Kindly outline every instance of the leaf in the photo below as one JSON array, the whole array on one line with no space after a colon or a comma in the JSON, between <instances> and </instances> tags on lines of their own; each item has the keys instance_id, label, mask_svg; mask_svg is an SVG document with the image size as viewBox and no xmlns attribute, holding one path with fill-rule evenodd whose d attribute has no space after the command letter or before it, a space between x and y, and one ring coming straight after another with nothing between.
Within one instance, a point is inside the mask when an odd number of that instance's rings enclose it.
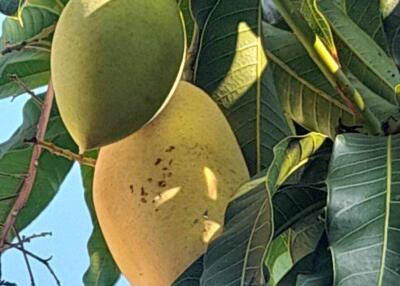
<instances>
[{"instance_id":1,"label":"leaf","mask_svg":"<svg viewBox=\"0 0 400 286\"><path fill-rule=\"evenodd\" d=\"M398 5L399 4L399 0L380 0L380 8L383 18L386 19Z\"/></svg>"},{"instance_id":2,"label":"leaf","mask_svg":"<svg viewBox=\"0 0 400 286\"><path fill-rule=\"evenodd\" d=\"M386 34L388 41L390 51L397 65L400 66L400 5L397 5L395 9L393 11L384 21L384 26Z\"/></svg>"},{"instance_id":3,"label":"leaf","mask_svg":"<svg viewBox=\"0 0 400 286\"><path fill-rule=\"evenodd\" d=\"M386 37L384 31L383 23L381 15L380 6L380 2L385 2L378 0L369 1L357 0L340 0L339 2L346 12L347 15L365 32L388 54L389 54Z\"/></svg>"},{"instance_id":4,"label":"leaf","mask_svg":"<svg viewBox=\"0 0 400 286\"><path fill-rule=\"evenodd\" d=\"M400 82L400 75L394 62L389 58L385 52L373 39L348 17L342 7L335 1L324 0L319 2L321 10L331 25L334 32L337 37L337 43L339 54L340 62L345 66L367 86L376 93L388 100L391 104L399 105L400 94L396 94L396 87Z\"/></svg>"},{"instance_id":5,"label":"leaf","mask_svg":"<svg viewBox=\"0 0 400 286\"><path fill-rule=\"evenodd\" d=\"M103 237L96 215L92 199L92 186L94 173L94 169L90 167L82 166L81 170L84 188L85 190L85 199L92 218L93 230L88 243L88 250L90 258L90 264L83 278L84 286L103 286L114 285L120 277L120 272L118 267L114 261ZM93 152L92 157L97 157L97 152Z\"/></svg>"},{"instance_id":6,"label":"leaf","mask_svg":"<svg viewBox=\"0 0 400 286\"><path fill-rule=\"evenodd\" d=\"M187 40L187 45L189 46L191 43L193 35L194 29L194 21L191 12L190 5L190 1L192 0L180 0L179 3L180 9L181 9L185 24Z\"/></svg>"},{"instance_id":7,"label":"leaf","mask_svg":"<svg viewBox=\"0 0 400 286\"><path fill-rule=\"evenodd\" d=\"M289 230L283 234L275 238L271 243L268 250L265 263L269 270L269 277L268 286L275 286L277 283L286 273L293 265L293 261L291 256L289 252L290 247L289 244Z\"/></svg>"},{"instance_id":8,"label":"leaf","mask_svg":"<svg viewBox=\"0 0 400 286\"><path fill-rule=\"evenodd\" d=\"M25 7L35 7L47 10L57 15L61 15L62 10L63 10L65 5L68 0L25 0L26 2L26 6L22 9L25 9Z\"/></svg>"},{"instance_id":9,"label":"leaf","mask_svg":"<svg viewBox=\"0 0 400 286\"><path fill-rule=\"evenodd\" d=\"M11 16L16 14L19 8L22 1L20 0L0 0L0 12L6 15L7 15Z\"/></svg>"},{"instance_id":10,"label":"leaf","mask_svg":"<svg viewBox=\"0 0 400 286\"><path fill-rule=\"evenodd\" d=\"M332 285L332 262L330 253L328 249L328 242L326 236L327 235L323 235L320 240L314 252L306 256L297 263L294 266L282 279L277 285L280 286L328 286Z\"/></svg>"},{"instance_id":11,"label":"leaf","mask_svg":"<svg viewBox=\"0 0 400 286\"><path fill-rule=\"evenodd\" d=\"M334 139L340 121L344 124L351 126L357 124L357 120L350 109L344 104L316 65L308 55L306 50L292 33L276 28L264 22L263 27L263 38L265 50L273 70L276 88L285 113L296 122L309 130L322 133Z\"/></svg>"},{"instance_id":12,"label":"leaf","mask_svg":"<svg viewBox=\"0 0 400 286\"><path fill-rule=\"evenodd\" d=\"M243 186L242 189L250 189L246 194L231 203L226 211L224 233L214 241L209 247L204 257L204 270L201 279L201 286L244 285L264 285L263 262L267 246L272 238L273 232L272 212L270 196L266 189L263 178L251 181Z\"/></svg>"},{"instance_id":13,"label":"leaf","mask_svg":"<svg viewBox=\"0 0 400 286\"><path fill-rule=\"evenodd\" d=\"M6 18L3 23L1 41L0 46L3 50L6 46L7 43L12 45L20 43L24 41L29 41L33 38L38 35L46 29L54 25L58 18L56 15L45 10L33 7L27 7L23 9L22 17L22 23L16 19L11 17ZM47 33L40 39L43 41L48 39L51 33ZM50 41L47 42L50 44Z\"/></svg>"},{"instance_id":14,"label":"leaf","mask_svg":"<svg viewBox=\"0 0 400 286\"><path fill-rule=\"evenodd\" d=\"M54 30L54 24L57 19L56 15L42 9L28 7L23 10L22 17L24 26L21 26L20 22L13 18L7 18L3 23L3 34L0 40L0 47L1 51L0 60L0 99L19 95L25 92L17 83L10 78L11 75L16 75L30 90L47 84L49 76L50 66L50 53L51 39L49 38Z\"/></svg>"},{"instance_id":15,"label":"leaf","mask_svg":"<svg viewBox=\"0 0 400 286\"><path fill-rule=\"evenodd\" d=\"M361 82L355 76L348 72L347 75L349 79L352 83L359 91L363 98L366 104L379 120L381 122L386 122L390 118L400 120L399 107L391 103L378 95L371 90Z\"/></svg>"},{"instance_id":16,"label":"leaf","mask_svg":"<svg viewBox=\"0 0 400 286\"><path fill-rule=\"evenodd\" d=\"M266 262L270 272L269 286L274 286L292 267L295 261L307 254L310 248L307 245L313 246L315 242L321 236L314 229L318 230L321 226L321 222L314 223L314 220L308 220L308 223L302 223L304 218L312 216L318 216L321 211L326 205L325 179L327 174L331 150L331 144L324 144L318 151L310 157L309 161L304 167L300 168L295 172L297 179L293 184L285 185L278 190L273 197L274 219L275 230L274 239L269 247ZM316 233L318 237L312 235Z\"/></svg>"},{"instance_id":17,"label":"leaf","mask_svg":"<svg viewBox=\"0 0 400 286\"><path fill-rule=\"evenodd\" d=\"M333 35L328 22L322 14L318 7L317 0L300 0L300 7L301 13L305 19L308 23L310 27L320 38L328 49L331 54L336 58L337 56L337 52L333 37Z\"/></svg>"},{"instance_id":18,"label":"leaf","mask_svg":"<svg viewBox=\"0 0 400 286\"><path fill-rule=\"evenodd\" d=\"M40 109L31 98L24 108L24 119L23 123L10 139L4 143L0 145L0 221L4 223L12 208L17 197L19 189L27 173L32 153L32 146L24 143L24 139L30 139L36 135L36 126L38 122L40 114ZM55 197L60 186L70 170L72 166L72 162L60 157L53 155L44 150L38 162L38 170L31 194L27 203L20 213L16 221L16 228L20 231L33 221ZM62 122L57 110L53 108L46 134L46 141L51 142L63 148L77 152L77 147L67 132Z\"/></svg>"},{"instance_id":19,"label":"leaf","mask_svg":"<svg viewBox=\"0 0 400 286\"><path fill-rule=\"evenodd\" d=\"M318 244L319 239L324 231L324 222L320 219L322 206L321 209L316 211L305 217L290 228L290 253L292 258L295 263L314 251ZM325 206L325 201L323 201L323 206Z\"/></svg>"},{"instance_id":20,"label":"leaf","mask_svg":"<svg viewBox=\"0 0 400 286\"><path fill-rule=\"evenodd\" d=\"M290 137L277 145L274 149L275 158L265 176L261 173L241 187L235 200L230 203L225 216L224 233L210 245L204 257L204 270L200 280L202 285L206 286L219 285L264 285L264 261L267 249L274 233L274 229L271 202L271 197L287 177L306 162L306 158L316 151L326 137L316 134L311 134L304 137Z\"/></svg>"},{"instance_id":21,"label":"leaf","mask_svg":"<svg viewBox=\"0 0 400 286\"><path fill-rule=\"evenodd\" d=\"M400 230L398 219L400 200L400 136L376 137L370 137L358 134L348 134L338 136L335 142L329 174L327 181L328 189L328 221L327 228L333 256L335 273L335 285L380 285L397 285L400 272L400 247L398 243Z\"/></svg>"},{"instance_id":22,"label":"leaf","mask_svg":"<svg viewBox=\"0 0 400 286\"><path fill-rule=\"evenodd\" d=\"M203 262L204 256L201 256L198 260L193 263L174 283L172 286L201 286L200 282L201 276L203 272Z\"/></svg>"},{"instance_id":23,"label":"leaf","mask_svg":"<svg viewBox=\"0 0 400 286\"><path fill-rule=\"evenodd\" d=\"M261 0L263 16L263 21L265 21L269 23L274 25L277 24L282 21L282 17L281 16L277 10L273 0Z\"/></svg>"},{"instance_id":24,"label":"leaf","mask_svg":"<svg viewBox=\"0 0 400 286\"><path fill-rule=\"evenodd\" d=\"M15 75L31 89L45 85L48 80L50 74L49 67L50 69L49 53L41 51L24 51L23 53L15 52L0 57L0 99L17 96L25 92L18 84L10 79L10 76Z\"/></svg>"},{"instance_id":25,"label":"leaf","mask_svg":"<svg viewBox=\"0 0 400 286\"><path fill-rule=\"evenodd\" d=\"M308 223L302 223L303 219L311 215L318 215L323 207L326 205L326 195L323 189L302 186L300 185L295 185L284 187L277 192L273 198L275 232L273 241L269 247L266 262L271 274L270 286L275 285L292 266L296 260L303 257L305 252L307 254L314 240L321 225L320 223L315 224L313 220ZM290 228L294 227L294 231Z\"/></svg>"},{"instance_id":26,"label":"leaf","mask_svg":"<svg viewBox=\"0 0 400 286\"><path fill-rule=\"evenodd\" d=\"M321 210L326 204L326 193L324 192L324 188L313 186L306 186L299 184L295 185L291 185L281 188L273 197L275 229L275 237L277 237L306 217Z\"/></svg>"},{"instance_id":27,"label":"leaf","mask_svg":"<svg viewBox=\"0 0 400 286\"><path fill-rule=\"evenodd\" d=\"M232 2L228 0L206 1L192 0L192 10L201 31L199 49L194 69L194 83L206 91L221 106L229 121L241 147L251 175L254 175L263 169L267 168L273 157L272 149L279 141L293 133L281 111L280 103L273 85L271 74L266 70L267 62L261 43L261 2L257 0L241 1Z\"/></svg>"},{"instance_id":28,"label":"leaf","mask_svg":"<svg viewBox=\"0 0 400 286\"><path fill-rule=\"evenodd\" d=\"M266 179L267 188L271 194L274 194L279 187L297 170L306 164L314 153L317 152L324 142L326 138L324 135L312 132L304 136L289 137L279 143L274 149L274 159L269 168Z\"/></svg>"},{"instance_id":29,"label":"leaf","mask_svg":"<svg viewBox=\"0 0 400 286\"><path fill-rule=\"evenodd\" d=\"M210 12L213 10L220 0L191 0L192 13L196 22L199 27L204 27L208 17L209 17Z\"/></svg>"}]
</instances>

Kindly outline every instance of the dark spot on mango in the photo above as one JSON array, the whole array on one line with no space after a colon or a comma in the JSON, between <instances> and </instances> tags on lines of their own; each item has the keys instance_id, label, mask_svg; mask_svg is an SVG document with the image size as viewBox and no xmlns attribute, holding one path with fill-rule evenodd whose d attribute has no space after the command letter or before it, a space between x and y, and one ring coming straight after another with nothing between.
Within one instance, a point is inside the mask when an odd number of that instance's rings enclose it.
<instances>
[{"instance_id":1,"label":"dark spot on mango","mask_svg":"<svg viewBox=\"0 0 400 286\"><path fill-rule=\"evenodd\" d=\"M198 223L200 221L197 219L196 218L193 222L194 225Z\"/></svg>"},{"instance_id":2,"label":"dark spot on mango","mask_svg":"<svg viewBox=\"0 0 400 286\"><path fill-rule=\"evenodd\" d=\"M153 179L152 178L148 178L147 180L150 184L151 183Z\"/></svg>"},{"instance_id":3,"label":"dark spot on mango","mask_svg":"<svg viewBox=\"0 0 400 286\"><path fill-rule=\"evenodd\" d=\"M164 167L163 170L166 171L169 169L166 167Z\"/></svg>"},{"instance_id":4,"label":"dark spot on mango","mask_svg":"<svg viewBox=\"0 0 400 286\"><path fill-rule=\"evenodd\" d=\"M155 166L159 165L162 161L162 159L160 158L158 158L155 163Z\"/></svg>"},{"instance_id":5,"label":"dark spot on mango","mask_svg":"<svg viewBox=\"0 0 400 286\"><path fill-rule=\"evenodd\" d=\"M160 181L158 183L159 188L160 187L165 187L166 185L166 181L164 180Z\"/></svg>"},{"instance_id":6,"label":"dark spot on mango","mask_svg":"<svg viewBox=\"0 0 400 286\"><path fill-rule=\"evenodd\" d=\"M146 194L144 187L141 187L141 196L147 196L148 194L147 192Z\"/></svg>"},{"instance_id":7,"label":"dark spot on mango","mask_svg":"<svg viewBox=\"0 0 400 286\"><path fill-rule=\"evenodd\" d=\"M129 186L131 193L135 192L134 191L134 186L132 185Z\"/></svg>"},{"instance_id":8,"label":"dark spot on mango","mask_svg":"<svg viewBox=\"0 0 400 286\"><path fill-rule=\"evenodd\" d=\"M170 146L164 151L167 152L172 152L175 148L175 146Z\"/></svg>"},{"instance_id":9,"label":"dark spot on mango","mask_svg":"<svg viewBox=\"0 0 400 286\"><path fill-rule=\"evenodd\" d=\"M208 209L206 209L203 214L203 217L204 219L208 219L209 217Z\"/></svg>"},{"instance_id":10,"label":"dark spot on mango","mask_svg":"<svg viewBox=\"0 0 400 286\"><path fill-rule=\"evenodd\" d=\"M173 161L172 159L171 159L168 164L170 167L172 165Z\"/></svg>"},{"instance_id":11,"label":"dark spot on mango","mask_svg":"<svg viewBox=\"0 0 400 286\"><path fill-rule=\"evenodd\" d=\"M147 203L147 200L145 198L141 198L141 202L143 203Z\"/></svg>"}]
</instances>

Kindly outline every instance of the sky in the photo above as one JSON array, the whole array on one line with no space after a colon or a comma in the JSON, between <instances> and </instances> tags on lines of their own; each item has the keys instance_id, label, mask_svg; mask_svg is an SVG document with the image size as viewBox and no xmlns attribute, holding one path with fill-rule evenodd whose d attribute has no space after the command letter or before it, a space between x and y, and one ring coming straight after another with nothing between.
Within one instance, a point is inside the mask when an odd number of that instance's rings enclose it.
<instances>
[{"instance_id":1,"label":"sky","mask_svg":"<svg viewBox=\"0 0 400 286\"><path fill-rule=\"evenodd\" d=\"M89 264L89 258L86 245L92 230L90 216L84 201L84 193L79 171L79 167L76 163L72 170L62 185L59 192L53 201L32 224L22 231L21 235L27 236L44 232L52 232L52 237L38 238L25 245L26 249L44 258L52 257L50 263L60 280L62 285L72 285L76 286L83 285L82 278ZM0 142L7 140L22 122L22 109L29 96L23 95L12 101L8 98L0 101L0 138ZM1 279L22 286L30 286L30 281L26 266L21 253L15 250L9 250L1 257ZM36 284L42 286L49 286L56 285L48 270L42 264L30 259ZM121 286L129 286L127 280L122 277L116 285ZM5 18L0 15L0 23Z\"/></svg>"}]
</instances>

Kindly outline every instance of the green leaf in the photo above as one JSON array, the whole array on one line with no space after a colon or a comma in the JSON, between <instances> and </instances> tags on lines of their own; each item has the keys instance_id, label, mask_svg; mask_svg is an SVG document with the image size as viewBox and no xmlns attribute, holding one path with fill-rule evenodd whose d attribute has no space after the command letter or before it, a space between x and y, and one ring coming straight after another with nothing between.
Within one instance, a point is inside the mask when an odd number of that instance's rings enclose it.
<instances>
[{"instance_id":1,"label":"green leaf","mask_svg":"<svg viewBox=\"0 0 400 286\"><path fill-rule=\"evenodd\" d=\"M17 96L25 92L16 82L10 79L10 76L17 75L20 80L26 84L29 89L33 89L47 84L50 73L50 61L48 52L40 51L28 50L23 52L14 52L0 57L0 99Z\"/></svg>"},{"instance_id":2,"label":"green leaf","mask_svg":"<svg viewBox=\"0 0 400 286\"><path fill-rule=\"evenodd\" d=\"M194 29L194 22L192 14L191 15L190 2L192 0L180 0L179 3L180 8L182 12L183 17L185 24L187 39L187 45L189 46L191 43L193 35Z\"/></svg>"},{"instance_id":3,"label":"green leaf","mask_svg":"<svg viewBox=\"0 0 400 286\"><path fill-rule=\"evenodd\" d=\"M294 263L308 253L315 243L319 239L321 232L318 232L322 225L321 221L315 219L326 205L325 181L329 163L331 150L331 144L324 144L318 151L310 157L309 161L306 165L295 172L295 176L290 176L298 179L292 184L286 185L280 188L274 195L272 200L274 211L274 220L275 230L274 239L269 247L266 262L270 272L269 286L275 286L280 279L291 269ZM314 219L308 220L304 224L303 219L308 217L314 217Z\"/></svg>"},{"instance_id":4,"label":"green leaf","mask_svg":"<svg viewBox=\"0 0 400 286\"><path fill-rule=\"evenodd\" d=\"M323 235L320 240L314 252L309 254L306 256L293 266L293 268L279 281L278 286L328 286L332 285L332 262L330 253L328 249L328 242L326 236L327 235Z\"/></svg>"},{"instance_id":5,"label":"green leaf","mask_svg":"<svg viewBox=\"0 0 400 286\"><path fill-rule=\"evenodd\" d=\"M321 210L326 204L326 194L323 187L301 185L301 184L285 186L276 193L273 198L275 230L275 237L277 237L306 217Z\"/></svg>"},{"instance_id":6,"label":"green leaf","mask_svg":"<svg viewBox=\"0 0 400 286\"><path fill-rule=\"evenodd\" d=\"M289 137L279 143L274 149L274 159L269 168L266 179L267 188L271 194L274 194L279 187L286 182L287 178L297 170L309 162L311 156L319 150L326 138L324 135L312 132L304 136Z\"/></svg>"},{"instance_id":7,"label":"green leaf","mask_svg":"<svg viewBox=\"0 0 400 286\"><path fill-rule=\"evenodd\" d=\"M305 223L301 221L306 217L318 215L323 207L326 205L326 194L322 188L303 186L299 184L297 185L292 185L281 188L273 197L274 219L275 230L274 239L269 247L266 262L270 271L270 277L269 286L275 285L297 260L309 252L310 246L312 247L315 239L319 240L318 232L321 227L321 223L314 220L310 220Z\"/></svg>"},{"instance_id":8,"label":"green leaf","mask_svg":"<svg viewBox=\"0 0 400 286\"><path fill-rule=\"evenodd\" d=\"M235 133L241 147L251 175L255 174L268 166L273 157L272 149L279 141L293 133L281 111L280 103L274 87L271 75L267 70L267 62L261 43L261 21L262 13L261 2L257 0L241 1L232 2L228 0L212 1L206 1L192 0L192 10L201 31L199 49L194 69L194 83L206 91L221 106L229 121Z\"/></svg>"},{"instance_id":9,"label":"green leaf","mask_svg":"<svg viewBox=\"0 0 400 286\"><path fill-rule=\"evenodd\" d=\"M376 137L369 137L358 134L348 134L338 136L335 142L329 174L327 181L328 187L328 224L327 228L332 252L334 258L335 280L334 285L355 285L372 286L397 285L400 272L400 245L398 244L400 229L399 215L400 211L400 136Z\"/></svg>"},{"instance_id":10,"label":"green leaf","mask_svg":"<svg viewBox=\"0 0 400 286\"><path fill-rule=\"evenodd\" d=\"M380 2L384 2L377 0L370 1L358 0L340 0L341 5L344 9L349 17L365 32L388 54L389 52L386 38L383 25L380 8Z\"/></svg>"},{"instance_id":11,"label":"green leaf","mask_svg":"<svg viewBox=\"0 0 400 286\"><path fill-rule=\"evenodd\" d=\"M224 233L214 241L209 247L204 257L204 270L201 279L201 286L241 285L264 285L263 263L266 250L273 234L273 220L270 196L266 189L265 180L261 178L249 182L240 188L245 190L246 194L231 203L226 211Z\"/></svg>"},{"instance_id":12,"label":"green leaf","mask_svg":"<svg viewBox=\"0 0 400 286\"><path fill-rule=\"evenodd\" d=\"M210 13L218 4L219 0L191 0L192 13L196 22L199 27L204 27L208 17L209 17Z\"/></svg>"},{"instance_id":13,"label":"green leaf","mask_svg":"<svg viewBox=\"0 0 400 286\"><path fill-rule=\"evenodd\" d=\"M34 7L25 7L21 17L22 23L17 19L10 17L8 17L4 20L2 30L2 35L0 41L0 45L1 49L5 48L8 43L12 45L20 43L24 41L30 41L42 32L46 32L46 28L50 29L54 25L58 18L56 15L45 10ZM51 35L51 30L45 34L39 39L48 43L45 44L50 44L49 36Z\"/></svg>"},{"instance_id":14,"label":"green leaf","mask_svg":"<svg viewBox=\"0 0 400 286\"><path fill-rule=\"evenodd\" d=\"M275 286L277 283L286 273L293 265L293 261L291 256L289 252L290 248L289 241L289 235L290 231L288 231L274 239L271 243L268 250L265 263L269 270L269 277L268 286Z\"/></svg>"},{"instance_id":15,"label":"green leaf","mask_svg":"<svg viewBox=\"0 0 400 286\"><path fill-rule=\"evenodd\" d=\"M24 139L30 139L35 136L38 122L41 111L32 99L24 106L24 120L22 125L9 140L0 145L0 222L4 223L10 212L14 204L21 186L27 173L32 153L33 147L24 143ZM52 200L56 195L59 188L72 166L72 162L60 157L53 155L44 150L38 162L38 170L29 200L18 216L15 226L19 231L23 229L37 217ZM46 141L53 143L63 148L77 152L77 147L67 132L62 122L57 110L53 108L46 134Z\"/></svg>"},{"instance_id":16,"label":"green leaf","mask_svg":"<svg viewBox=\"0 0 400 286\"><path fill-rule=\"evenodd\" d=\"M309 56L306 50L292 33L277 28L264 22L263 27L263 35L264 47L273 70L276 88L285 112L292 119L309 130L322 133L332 138L336 135L340 120L344 124L351 126L357 124L357 120L350 109L342 102L337 93L326 79L317 66Z\"/></svg>"},{"instance_id":17,"label":"green leaf","mask_svg":"<svg viewBox=\"0 0 400 286\"><path fill-rule=\"evenodd\" d=\"M200 283L201 276L203 272L203 262L204 256L202 256L190 266L174 283L172 286L200 286L201 281Z\"/></svg>"},{"instance_id":18,"label":"green leaf","mask_svg":"<svg viewBox=\"0 0 400 286\"><path fill-rule=\"evenodd\" d=\"M339 52L339 58L341 63L350 69L352 73L356 76L367 86L376 93L388 100L392 104L399 105L400 95L396 93L396 87L400 82L400 75L394 62L389 58L384 50L364 31L346 15L344 8L335 1L324 0L319 2L321 10L331 25L333 30L337 37L337 44Z\"/></svg>"},{"instance_id":19,"label":"green leaf","mask_svg":"<svg viewBox=\"0 0 400 286\"><path fill-rule=\"evenodd\" d=\"M318 244L319 239L324 231L324 222L320 219L322 206L321 209L314 212L310 215L305 217L300 221L290 228L290 253L294 263L296 263L306 256L314 251ZM325 204L325 200L323 203Z\"/></svg>"},{"instance_id":20,"label":"green leaf","mask_svg":"<svg viewBox=\"0 0 400 286\"><path fill-rule=\"evenodd\" d=\"M400 5L397 5L395 9L393 11L384 21L384 26L389 45L389 48L392 55L397 65L400 66Z\"/></svg>"},{"instance_id":21,"label":"green leaf","mask_svg":"<svg viewBox=\"0 0 400 286\"><path fill-rule=\"evenodd\" d=\"M7 15L11 16L16 14L17 13L22 1L20 0L0 0L0 12L6 15Z\"/></svg>"},{"instance_id":22,"label":"green leaf","mask_svg":"<svg viewBox=\"0 0 400 286\"><path fill-rule=\"evenodd\" d=\"M391 103L385 99L381 97L375 93L366 86L357 78L348 71L347 76L356 89L357 88L362 96L366 104L379 120L381 122L386 122L390 118L397 120L400 120L399 107Z\"/></svg>"},{"instance_id":23,"label":"green leaf","mask_svg":"<svg viewBox=\"0 0 400 286\"><path fill-rule=\"evenodd\" d=\"M61 15L62 10L63 10L65 5L68 0L67 1L63 0L26 0L26 6L23 8L30 7L35 7L47 10L57 15Z\"/></svg>"},{"instance_id":24,"label":"green leaf","mask_svg":"<svg viewBox=\"0 0 400 286\"><path fill-rule=\"evenodd\" d=\"M316 152L326 138L319 134L312 133L302 137L289 137L278 144L274 149L275 158L268 171L261 172L239 188L237 195L228 207L225 217L224 233L209 246L208 250L202 259L203 263L203 271L201 275L201 264L199 260L183 274L174 285L185 286L184 281L195 283L188 285L217 286L230 285L248 285L253 282L257 285L265 285L264 262L267 249L274 233L273 217L271 202L271 196L290 174L307 163L307 158ZM290 204L292 198L285 193L282 200L286 204L285 198L289 199ZM312 211L312 207L307 210L302 214ZM294 195L302 195L298 190ZM305 201L310 199L305 195ZM293 211L299 211L295 207ZM281 219L286 223L286 219ZM285 226L290 227L290 223Z\"/></svg>"},{"instance_id":25,"label":"green leaf","mask_svg":"<svg viewBox=\"0 0 400 286\"><path fill-rule=\"evenodd\" d=\"M380 8L382 15L383 18L385 19L392 13L394 9L398 7L399 1L400 0L380 0Z\"/></svg>"},{"instance_id":26,"label":"green leaf","mask_svg":"<svg viewBox=\"0 0 400 286\"><path fill-rule=\"evenodd\" d=\"M324 136L313 133L303 137L290 137L284 140L273 149L275 157L265 176L261 173L241 187L235 200L231 202L226 213L224 230L223 234L212 243L204 256L204 269L201 279L201 285L207 286L218 285L247 285L251 284L263 285L265 277L263 268L266 251L274 233L273 216L271 202L271 197L288 176L307 162L307 158L317 150L325 140Z\"/></svg>"},{"instance_id":27,"label":"green leaf","mask_svg":"<svg viewBox=\"0 0 400 286\"><path fill-rule=\"evenodd\" d=\"M328 22L327 21L320 11L316 0L300 0L300 7L301 13L305 19L308 23L310 27L320 38L328 49L332 55L337 56L337 52L333 37L333 35Z\"/></svg>"},{"instance_id":28,"label":"green leaf","mask_svg":"<svg viewBox=\"0 0 400 286\"><path fill-rule=\"evenodd\" d=\"M25 92L17 83L10 78L11 75L16 75L30 90L47 84L50 70L50 58L51 36L54 31L55 24L57 16L45 10L31 7L27 7L23 9L22 17L23 27L17 19L8 17L3 23L3 34L0 40L0 47L1 51L0 60L0 99L19 95Z\"/></svg>"},{"instance_id":29,"label":"green leaf","mask_svg":"<svg viewBox=\"0 0 400 286\"><path fill-rule=\"evenodd\" d=\"M85 199L92 218L93 230L88 243L88 250L90 258L90 264L84 276L83 281L85 286L103 286L114 285L120 277L120 272L118 266L116 265L103 237L96 215L92 198L92 186L94 173L94 169L90 167L82 166L81 169L82 176L85 193ZM93 152L90 157L97 157L97 152Z\"/></svg>"}]
</instances>

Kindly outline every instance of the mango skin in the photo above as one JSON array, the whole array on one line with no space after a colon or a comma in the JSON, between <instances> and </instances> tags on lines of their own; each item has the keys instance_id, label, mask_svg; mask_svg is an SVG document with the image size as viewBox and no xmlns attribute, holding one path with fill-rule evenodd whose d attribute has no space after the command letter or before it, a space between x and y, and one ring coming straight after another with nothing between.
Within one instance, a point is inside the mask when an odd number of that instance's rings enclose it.
<instances>
[{"instance_id":1,"label":"mango skin","mask_svg":"<svg viewBox=\"0 0 400 286\"><path fill-rule=\"evenodd\" d=\"M70 0L63 12L57 26L53 42L51 60L51 69L57 104L62 118L68 130L82 151L106 145L128 136L151 120L167 101L175 89L182 72L186 46L184 28L177 3L173 0Z\"/></svg>"},{"instance_id":2,"label":"mango skin","mask_svg":"<svg viewBox=\"0 0 400 286\"><path fill-rule=\"evenodd\" d=\"M208 243L222 231L225 211L229 202L236 192L240 184L248 180L249 176L245 162L235 137L226 119L215 103L203 91L188 83L182 81L165 109L152 122L129 137L101 149L95 170L93 199L98 220L108 246L118 266L132 284L136 286L169 286L206 250Z\"/></svg>"}]
</instances>

